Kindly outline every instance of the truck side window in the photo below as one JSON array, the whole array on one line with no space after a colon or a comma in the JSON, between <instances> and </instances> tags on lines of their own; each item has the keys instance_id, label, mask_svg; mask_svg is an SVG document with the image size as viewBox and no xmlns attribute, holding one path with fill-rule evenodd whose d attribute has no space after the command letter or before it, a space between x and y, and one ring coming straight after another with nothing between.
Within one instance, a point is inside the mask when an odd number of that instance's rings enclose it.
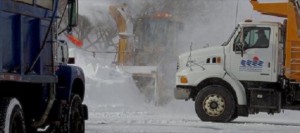
<instances>
[{"instance_id":1,"label":"truck side window","mask_svg":"<svg viewBox=\"0 0 300 133\"><path fill-rule=\"evenodd\" d=\"M44 8L51 9L53 8L53 0L36 0L36 5Z\"/></svg>"},{"instance_id":2,"label":"truck side window","mask_svg":"<svg viewBox=\"0 0 300 133\"><path fill-rule=\"evenodd\" d=\"M244 33L245 51L246 49L255 48L267 48L269 47L270 39L270 30L271 32L270 28L266 27L247 27L245 28L244 29Z\"/></svg>"},{"instance_id":3,"label":"truck side window","mask_svg":"<svg viewBox=\"0 0 300 133\"><path fill-rule=\"evenodd\" d=\"M33 4L33 0L16 0L14 1L26 3L29 4Z\"/></svg>"}]
</instances>

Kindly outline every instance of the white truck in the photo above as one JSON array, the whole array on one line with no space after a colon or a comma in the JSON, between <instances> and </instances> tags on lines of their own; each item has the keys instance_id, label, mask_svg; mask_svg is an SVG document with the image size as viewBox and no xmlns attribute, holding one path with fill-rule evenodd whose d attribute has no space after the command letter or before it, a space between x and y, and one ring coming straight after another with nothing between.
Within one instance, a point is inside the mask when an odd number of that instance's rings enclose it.
<instances>
[{"instance_id":1,"label":"white truck","mask_svg":"<svg viewBox=\"0 0 300 133\"><path fill-rule=\"evenodd\" d=\"M246 116L260 112L266 112L271 114L278 113L283 109L300 110L300 39L298 35L298 29L297 19L299 19L298 10L298 0L293 0L283 3L260 3L256 0L249 0L255 10L264 14L283 17L286 18L283 23L269 22L257 22L247 21L239 23L230 37L227 42L219 46L206 48L188 52L179 56L176 77L175 99L191 99L195 101L195 110L198 116L202 121L225 122L229 122L240 116Z\"/></svg>"}]
</instances>

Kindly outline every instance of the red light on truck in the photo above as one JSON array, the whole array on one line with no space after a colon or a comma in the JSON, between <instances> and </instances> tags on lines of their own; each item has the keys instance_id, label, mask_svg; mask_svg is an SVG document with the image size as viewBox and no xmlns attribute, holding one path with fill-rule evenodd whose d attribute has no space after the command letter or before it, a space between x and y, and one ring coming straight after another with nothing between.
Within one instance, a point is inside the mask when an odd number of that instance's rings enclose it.
<instances>
[{"instance_id":1,"label":"red light on truck","mask_svg":"<svg viewBox=\"0 0 300 133\"><path fill-rule=\"evenodd\" d=\"M221 57L217 57L216 59L216 63L221 63Z\"/></svg>"}]
</instances>

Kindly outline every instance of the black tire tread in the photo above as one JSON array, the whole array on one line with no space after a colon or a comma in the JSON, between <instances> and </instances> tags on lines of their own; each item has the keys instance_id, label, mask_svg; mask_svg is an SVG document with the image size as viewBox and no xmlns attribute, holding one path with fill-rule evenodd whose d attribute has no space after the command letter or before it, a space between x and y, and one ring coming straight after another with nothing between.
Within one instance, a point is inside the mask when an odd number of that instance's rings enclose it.
<instances>
[{"instance_id":1,"label":"black tire tread","mask_svg":"<svg viewBox=\"0 0 300 133\"><path fill-rule=\"evenodd\" d=\"M72 98L70 107L70 111L69 114L70 112L69 117L71 114L71 112L74 104L76 106L77 105L76 109L77 108L79 108L79 109L81 116L81 120L83 123L83 131L80 133L84 133L85 131L85 123L84 118L82 105L82 101L79 95L73 95ZM69 121L70 123L70 120Z\"/></svg>"},{"instance_id":2,"label":"black tire tread","mask_svg":"<svg viewBox=\"0 0 300 133\"><path fill-rule=\"evenodd\" d=\"M21 103L19 103L15 105L14 106L12 110L11 111L13 112L7 112L10 105L10 104L14 98L0 98L0 133L7 133L3 130L5 130L6 118L9 113L11 116L15 113L18 113L22 115L21 117L23 118L23 122L22 127L23 133L25 133L26 132L25 127L24 116L22 108L20 104Z\"/></svg>"},{"instance_id":3,"label":"black tire tread","mask_svg":"<svg viewBox=\"0 0 300 133\"><path fill-rule=\"evenodd\" d=\"M235 119L236 118L235 113L236 115L236 103L234 99L233 94L223 86L219 85L210 85L205 87L199 91L196 97L195 104L195 110L199 118L203 121L222 122L229 122ZM223 96L223 97L225 101L225 109L223 113L220 116L214 117L207 115L203 109L202 103L203 103L204 98L210 94L216 94L216 93Z\"/></svg>"},{"instance_id":4,"label":"black tire tread","mask_svg":"<svg viewBox=\"0 0 300 133\"><path fill-rule=\"evenodd\" d=\"M65 107L64 108L63 112L64 116L62 120L62 124L59 130L59 133L74 133L73 129L71 129L71 120L70 116L71 116L73 109L75 105L75 108L79 108L80 114L81 115L80 119L83 125L83 131L75 132L78 133L84 133L85 127L83 109L82 101L79 95L75 94L72 94L71 99L67 106Z\"/></svg>"}]
</instances>

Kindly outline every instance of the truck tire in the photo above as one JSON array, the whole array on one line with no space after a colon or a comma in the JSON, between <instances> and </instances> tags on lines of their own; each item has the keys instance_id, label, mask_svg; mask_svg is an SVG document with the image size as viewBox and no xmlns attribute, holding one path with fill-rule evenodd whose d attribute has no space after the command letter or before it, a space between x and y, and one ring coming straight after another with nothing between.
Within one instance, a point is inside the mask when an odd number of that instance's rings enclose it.
<instances>
[{"instance_id":1,"label":"truck tire","mask_svg":"<svg viewBox=\"0 0 300 133\"><path fill-rule=\"evenodd\" d=\"M84 116L83 112L82 101L79 95L74 95L72 98L70 105L68 119L68 126L69 128L68 133L84 133L85 131L85 125Z\"/></svg>"},{"instance_id":2,"label":"truck tire","mask_svg":"<svg viewBox=\"0 0 300 133\"><path fill-rule=\"evenodd\" d=\"M3 133L26 133L24 117L22 108L19 102L16 98L0 98L0 132Z\"/></svg>"},{"instance_id":3,"label":"truck tire","mask_svg":"<svg viewBox=\"0 0 300 133\"><path fill-rule=\"evenodd\" d=\"M229 91L224 87L220 85L209 85L198 92L195 102L195 110L198 116L202 121L223 122L228 122L233 120L235 116L236 110L236 104L233 96L230 91Z\"/></svg>"}]
</instances>

